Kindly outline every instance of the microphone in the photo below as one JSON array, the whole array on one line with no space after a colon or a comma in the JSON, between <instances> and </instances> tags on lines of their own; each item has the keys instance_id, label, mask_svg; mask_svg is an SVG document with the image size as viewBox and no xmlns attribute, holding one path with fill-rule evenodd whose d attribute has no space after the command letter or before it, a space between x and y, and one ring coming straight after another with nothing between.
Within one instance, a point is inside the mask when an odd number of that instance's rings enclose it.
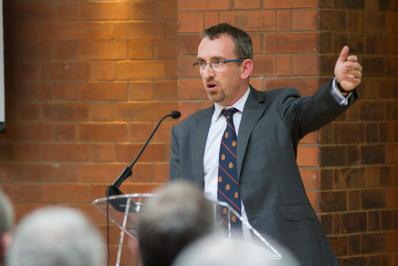
<instances>
[{"instance_id":1,"label":"microphone","mask_svg":"<svg viewBox=\"0 0 398 266\"><path fill-rule=\"evenodd\" d=\"M181 115L182 114L178 111L172 111L172 112L162 117L157 124L150 135L145 144L144 144L134 160L123 170L119 177L115 179L113 183L107 188L106 193L107 197L119 195L123 195L124 194L119 188L124 181L130 176L132 175L132 167L134 166L141 156L149 143L158 129L161 124L166 118L170 117L174 119L178 119Z\"/></svg>"}]
</instances>

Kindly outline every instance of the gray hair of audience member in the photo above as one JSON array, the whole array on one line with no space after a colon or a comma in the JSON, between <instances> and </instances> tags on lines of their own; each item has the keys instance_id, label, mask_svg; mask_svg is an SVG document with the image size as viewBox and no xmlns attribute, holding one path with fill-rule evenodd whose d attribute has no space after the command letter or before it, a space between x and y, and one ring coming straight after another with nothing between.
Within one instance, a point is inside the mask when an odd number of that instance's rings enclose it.
<instances>
[{"instance_id":1,"label":"gray hair of audience member","mask_svg":"<svg viewBox=\"0 0 398 266\"><path fill-rule=\"evenodd\" d=\"M75 209L64 207L48 207L39 209L25 217L16 228L12 241L7 254L6 261L6 266L100 266L105 265L105 247L101 237L95 226L79 211Z\"/></svg>"},{"instance_id":2,"label":"gray hair of audience member","mask_svg":"<svg viewBox=\"0 0 398 266\"><path fill-rule=\"evenodd\" d=\"M0 218L1 216L0 223L0 236L1 236L5 233L11 231L12 228L14 224L14 211L11 203L7 195L0 190Z\"/></svg>"},{"instance_id":3,"label":"gray hair of audience member","mask_svg":"<svg viewBox=\"0 0 398 266\"><path fill-rule=\"evenodd\" d=\"M170 266L172 262L182 249L195 240L213 231L215 226L214 211L210 202L204 198L203 192L192 184L180 181L176 181L168 184L153 192L153 196L145 201L140 216L137 227L138 242L141 261L144 266Z\"/></svg>"},{"instance_id":4,"label":"gray hair of audience member","mask_svg":"<svg viewBox=\"0 0 398 266\"><path fill-rule=\"evenodd\" d=\"M216 235L212 235L192 244L178 256L172 266L240 266L244 265L257 266L298 266L300 265L294 257L286 250L280 246L274 244L274 247L282 254L282 258L278 259L271 257L272 252L269 251L264 244L260 243L249 242L241 239L229 239Z\"/></svg>"}]
</instances>

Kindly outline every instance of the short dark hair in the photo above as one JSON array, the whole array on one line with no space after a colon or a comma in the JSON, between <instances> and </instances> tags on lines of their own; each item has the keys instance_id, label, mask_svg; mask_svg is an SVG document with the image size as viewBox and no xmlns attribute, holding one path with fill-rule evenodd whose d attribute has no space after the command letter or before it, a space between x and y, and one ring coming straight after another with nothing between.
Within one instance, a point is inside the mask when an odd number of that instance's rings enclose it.
<instances>
[{"instance_id":1,"label":"short dark hair","mask_svg":"<svg viewBox=\"0 0 398 266\"><path fill-rule=\"evenodd\" d=\"M236 48L236 52L239 58L246 59L248 58L251 59L253 58L253 46L251 38L248 33L239 28L238 28L226 23L221 23L210 27L204 30L202 36L204 38L208 38L212 40L218 38L223 34L228 35L232 38L235 44Z\"/></svg>"},{"instance_id":2,"label":"short dark hair","mask_svg":"<svg viewBox=\"0 0 398 266\"><path fill-rule=\"evenodd\" d=\"M169 184L157 190L152 197L145 201L137 225L137 233L140 256L144 266L170 266L175 258L183 249L194 241L210 233L214 230L215 224L213 208L210 202L204 198L203 193L191 183L177 181Z\"/></svg>"}]
</instances>

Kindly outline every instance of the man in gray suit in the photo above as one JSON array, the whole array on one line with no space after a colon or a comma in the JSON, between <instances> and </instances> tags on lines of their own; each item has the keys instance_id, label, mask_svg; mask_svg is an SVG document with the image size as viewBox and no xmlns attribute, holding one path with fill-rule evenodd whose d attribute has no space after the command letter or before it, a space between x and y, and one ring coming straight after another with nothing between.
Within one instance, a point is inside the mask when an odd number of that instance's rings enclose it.
<instances>
[{"instance_id":1,"label":"man in gray suit","mask_svg":"<svg viewBox=\"0 0 398 266\"><path fill-rule=\"evenodd\" d=\"M225 156L219 152L224 142L227 119L222 110L233 108L237 110L232 116L233 123L228 122L228 126L233 126L237 136L237 144L234 163L230 164L232 170L236 169L234 174L227 173L229 180L239 185L237 193L233 193L240 202L236 209L258 231L277 240L288 248L298 259L302 265L338 265L337 261L330 247L307 197L296 162L297 145L300 139L308 133L316 130L334 119L351 105L357 97L355 89L361 82L362 68L355 55L349 55L349 49L346 45L342 50L335 66L333 79L322 87L311 97L301 97L296 90L289 88L278 89L262 92L255 90L249 83L249 78L253 68L252 45L250 36L245 32L228 24L222 23L206 29L198 48L197 61L194 65L198 67L208 98L213 102L213 106L195 113L173 128L172 135L170 170L171 179L186 179L203 188L206 196L214 200L220 200L220 184L225 181L220 176L226 170L219 168ZM225 191L230 188L228 183Z\"/></svg>"}]
</instances>

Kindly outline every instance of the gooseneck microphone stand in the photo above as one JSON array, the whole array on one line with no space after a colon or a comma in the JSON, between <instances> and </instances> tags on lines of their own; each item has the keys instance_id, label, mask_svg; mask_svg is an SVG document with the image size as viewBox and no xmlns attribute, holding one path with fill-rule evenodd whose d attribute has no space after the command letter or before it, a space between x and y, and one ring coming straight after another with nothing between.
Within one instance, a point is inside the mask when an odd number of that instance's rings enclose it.
<instances>
[{"instance_id":1,"label":"gooseneck microphone stand","mask_svg":"<svg viewBox=\"0 0 398 266\"><path fill-rule=\"evenodd\" d=\"M162 117L159 121L147 140L145 144L144 144L134 160L122 171L119 177L115 179L113 183L107 188L106 193L107 197L118 195L122 195L124 194L119 188L124 181L130 176L132 175L132 169L143 153L149 143L152 139L157 130L161 124L166 118L170 117L174 119L178 119L181 115L182 114L178 111L172 111L172 112Z\"/></svg>"},{"instance_id":2,"label":"gooseneck microphone stand","mask_svg":"<svg viewBox=\"0 0 398 266\"><path fill-rule=\"evenodd\" d=\"M107 237L107 251L108 255L107 262L108 266L110 265L110 246L109 242L110 238L109 227L109 204L111 204L113 208L117 211L121 212L125 212L127 205L130 210L130 207L136 207L134 206L130 206L125 198L121 198L113 199L109 201L109 197L120 195L124 194L120 189L121 184L130 176L132 175L132 168L140 158L146 148L161 124L166 118L170 117L174 119L178 119L182 114L178 111L172 111L172 112L162 117L159 121L156 126L151 133L149 137L139 152L134 160L128 165L114 181L111 185L107 187L106 192L107 199L106 208L106 214L107 220L106 224L107 232L106 231Z\"/></svg>"}]
</instances>

